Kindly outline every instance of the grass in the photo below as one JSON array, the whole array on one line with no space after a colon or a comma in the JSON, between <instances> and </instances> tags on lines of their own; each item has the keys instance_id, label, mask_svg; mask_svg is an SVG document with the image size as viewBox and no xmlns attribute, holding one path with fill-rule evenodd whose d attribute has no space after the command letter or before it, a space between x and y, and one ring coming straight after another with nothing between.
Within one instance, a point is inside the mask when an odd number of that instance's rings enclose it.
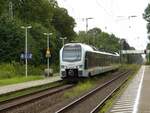
<instances>
[{"instance_id":1,"label":"grass","mask_svg":"<svg viewBox=\"0 0 150 113\"><path fill-rule=\"evenodd\" d=\"M106 113L111 107L115 101L116 99L117 98L122 94L129 84L134 77L138 71L140 67L140 65L122 65L121 69L131 69L133 71L131 75L127 81L126 81L124 85L123 85L114 93L113 94L111 97L111 98L108 99L104 104L104 106L102 106L100 111L98 112L101 113Z\"/></svg>"},{"instance_id":2,"label":"grass","mask_svg":"<svg viewBox=\"0 0 150 113\"><path fill-rule=\"evenodd\" d=\"M30 65L28 65L28 75L29 75L26 79L25 74L25 69L24 65L16 62L11 62L13 63L4 63L0 64L0 86L15 84L29 81L38 80L43 78L44 74L45 65L36 66ZM54 65L53 67L55 68L58 67Z\"/></svg>"},{"instance_id":3,"label":"grass","mask_svg":"<svg viewBox=\"0 0 150 113\"><path fill-rule=\"evenodd\" d=\"M75 97L79 95L83 92L87 91L96 85L96 82L95 84L93 80L86 80L88 81L81 82L76 85L78 86L76 86L69 92L64 93L64 97L67 98L71 98Z\"/></svg>"},{"instance_id":4,"label":"grass","mask_svg":"<svg viewBox=\"0 0 150 113\"><path fill-rule=\"evenodd\" d=\"M0 95L0 102L6 101L11 99L15 99L14 98L23 96L29 94L40 91L53 87L64 83L60 83L56 82L55 83L51 83L44 85L34 87L30 88L15 92L7 93L9 94Z\"/></svg>"},{"instance_id":5,"label":"grass","mask_svg":"<svg viewBox=\"0 0 150 113\"><path fill-rule=\"evenodd\" d=\"M25 65L18 63L14 62L12 63L6 63L0 64L0 79L7 78L13 78L17 76L24 76L25 74ZM44 75L44 73L45 65L36 66L32 65L28 65L28 74L31 75L36 75L34 76L39 75Z\"/></svg>"},{"instance_id":6,"label":"grass","mask_svg":"<svg viewBox=\"0 0 150 113\"><path fill-rule=\"evenodd\" d=\"M88 91L96 86L100 79L107 75L109 73L104 73L99 76L92 77L92 79L84 79L82 82L82 80L72 89L70 90L72 91L66 92L64 93L64 97L67 98L73 98L78 96Z\"/></svg>"},{"instance_id":7,"label":"grass","mask_svg":"<svg viewBox=\"0 0 150 113\"><path fill-rule=\"evenodd\" d=\"M131 64L125 64L121 65L120 69L130 69L135 72L139 69L141 65Z\"/></svg>"},{"instance_id":8,"label":"grass","mask_svg":"<svg viewBox=\"0 0 150 113\"><path fill-rule=\"evenodd\" d=\"M8 85L20 83L30 81L42 79L44 78L41 76L30 76L26 77L20 76L21 77L17 76L16 77L10 78L1 78L0 81L0 86Z\"/></svg>"}]
</instances>

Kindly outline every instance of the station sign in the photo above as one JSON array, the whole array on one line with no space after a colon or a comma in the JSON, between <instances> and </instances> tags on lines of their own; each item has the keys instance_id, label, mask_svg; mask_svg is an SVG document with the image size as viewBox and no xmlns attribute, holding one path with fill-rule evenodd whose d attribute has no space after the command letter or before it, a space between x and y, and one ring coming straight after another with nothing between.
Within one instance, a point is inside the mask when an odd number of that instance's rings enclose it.
<instances>
[{"instance_id":1,"label":"station sign","mask_svg":"<svg viewBox=\"0 0 150 113\"><path fill-rule=\"evenodd\" d=\"M28 52L27 54L21 53L20 58L23 59L32 59L32 53Z\"/></svg>"}]
</instances>

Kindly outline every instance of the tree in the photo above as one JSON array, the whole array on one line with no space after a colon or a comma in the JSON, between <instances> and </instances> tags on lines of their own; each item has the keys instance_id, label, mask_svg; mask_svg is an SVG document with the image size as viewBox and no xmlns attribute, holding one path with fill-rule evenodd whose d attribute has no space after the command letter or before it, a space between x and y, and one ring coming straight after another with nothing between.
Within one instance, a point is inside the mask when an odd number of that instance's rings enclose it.
<instances>
[{"instance_id":1,"label":"tree","mask_svg":"<svg viewBox=\"0 0 150 113\"><path fill-rule=\"evenodd\" d=\"M66 9L62 8L55 8L53 17L52 22L52 26L53 24L55 28L59 33L61 37L67 37L67 40L71 41L76 34L75 33L73 29L74 29L75 23L74 19L68 15L68 13Z\"/></svg>"},{"instance_id":2,"label":"tree","mask_svg":"<svg viewBox=\"0 0 150 113\"><path fill-rule=\"evenodd\" d=\"M149 23L147 25L148 33L150 33L150 4L149 3L146 9L145 8L145 13L144 11L143 18Z\"/></svg>"},{"instance_id":3,"label":"tree","mask_svg":"<svg viewBox=\"0 0 150 113\"><path fill-rule=\"evenodd\" d=\"M0 55L1 57L0 62L9 62L14 61L12 60L19 61L20 59L20 55L24 47L24 32L21 31L20 27L20 23L19 23L15 21L11 21L5 18L1 18L0 21L0 43L1 41L0 45L1 49L0 47Z\"/></svg>"},{"instance_id":4,"label":"tree","mask_svg":"<svg viewBox=\"0 0 150 113\"><path fill-rule=\"evenodd\" d=\"M50 45L52 54L51 63L58 62L59 55L59 51L62 45L61 44L60 37L67 37L67 40L70 41L73 39L76 34L73 29L75 25L75 23L74 19L70 16L68 14L67 10L63 8L60 8L55 0L2 0L0 2L0 20L1 18L0 27L0 40L2 43L0 44L2 48L0 49L1 53L0 54L3 55L3 61L10 61L12 60L19 61L19 56L22 51L24 51L24 30L20 29L20 26L32 25L32 29L29 30L28 35L28 50L33 53L33 58L31 62L35 65L42 63L45 63L46 41L46 37L42 34L45 32L51 32L54 34L53 35L50 39ZM14 20L11 20L7 19L9 15L9 2L11 1L13 4L13 9L12 9L14 16ZM12 48L17 51L13 51L13 55L10 55ZM7 52L9 57L5 57ZM19 44L16 44L17 43L17 39ZM15 41L10 41L13 39ZM21 42L22 45L20 45Z\"/></svg>"},{"instance_id":5,"label":"tree","mask_svg":"<svg viewBox=\"0 0 150 113\"><path fill-rule=\"evenodd\" d=\"M5 8L5 2L6 1L2 0L0 2L0 14L1 16L3 12L4 14L4 8L5 10L4 6Z\"/></svg>"},{"instance_id":6,"label":"tree","mask_svg":"<svg viewBox=\"0 0 150 113\"><path fill-rule=\"evenodd\" d=\"M118 52L120 47L119 40L115 35L111 34L111 35L107 33L101 31L101 29L97 28L92 28L94 29L90 29L87 33L83 31L80 31L76 39L77 42L80 42L89 44L94 46L100 50L103 51L114 52Z\"/></svg>"}]
</instances>

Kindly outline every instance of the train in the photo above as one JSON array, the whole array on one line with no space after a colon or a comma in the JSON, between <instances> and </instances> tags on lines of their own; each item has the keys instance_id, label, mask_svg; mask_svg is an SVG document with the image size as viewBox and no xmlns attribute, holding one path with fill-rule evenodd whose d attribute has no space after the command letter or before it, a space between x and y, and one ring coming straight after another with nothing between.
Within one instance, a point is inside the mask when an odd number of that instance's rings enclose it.
<instances>
[{"instance_id":1,"label":"train","mask_svg":"<svg viewBox=\"0 0 150 113\"><path fill-rule=\"evenodd\" d=\"M98 50L94 47L83 43L67 43L69 44L65 44L60 50L60 76L63 80L67 79L69 80L74 79L91 77L95 75L96 75L113 70L117 69L119 67L120 55L117 53L113 53L103 52Z\"/></svg>"}]
</instances>

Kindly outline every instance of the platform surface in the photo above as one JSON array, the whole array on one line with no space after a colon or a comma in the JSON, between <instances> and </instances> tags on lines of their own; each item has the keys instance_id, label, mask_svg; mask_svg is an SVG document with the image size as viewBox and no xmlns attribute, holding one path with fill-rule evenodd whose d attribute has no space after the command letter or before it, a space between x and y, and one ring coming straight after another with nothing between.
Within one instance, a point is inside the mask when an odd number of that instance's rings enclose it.
<instances>
[{"instance_id":1,"label":"platform surface","mask_svg":"<svg viewBox=\"0 0 150 113\"><path fill-rule=\"evenodd\" d=\"M136 113L150 113L150 66L146 66L145 69L145 71L143 81L141 92L140 98L139 100L138 111L137 109L138 112Z\"/></svg>"},{"instance_id":2,"label":"platform surface","mask_svg":"<svg viewBox=\"0 0 150 113\"><path fill-rule=\"evenodd\" d=\"M38 80L32 81L21 83L11 85L3 86L0 87L0 95L12 92L17 91L24 89L33 87L42 85L54 82L60 80L61 80L60 76L53 76L55 77L50 77L42 79L43 80Z\"/></svg>"},{"instance_id":3,"label":"platform surface","mask_svg":"<svg viewBox=\"0 0 150 113\"><path fill-rule=\"evenodd\" d=\"M133 79L131 82L120 97L115 101L112 107L108 112L109 113L150 113L150 66L142 66L135 77Z\"/></svg>"}]
</instances>

